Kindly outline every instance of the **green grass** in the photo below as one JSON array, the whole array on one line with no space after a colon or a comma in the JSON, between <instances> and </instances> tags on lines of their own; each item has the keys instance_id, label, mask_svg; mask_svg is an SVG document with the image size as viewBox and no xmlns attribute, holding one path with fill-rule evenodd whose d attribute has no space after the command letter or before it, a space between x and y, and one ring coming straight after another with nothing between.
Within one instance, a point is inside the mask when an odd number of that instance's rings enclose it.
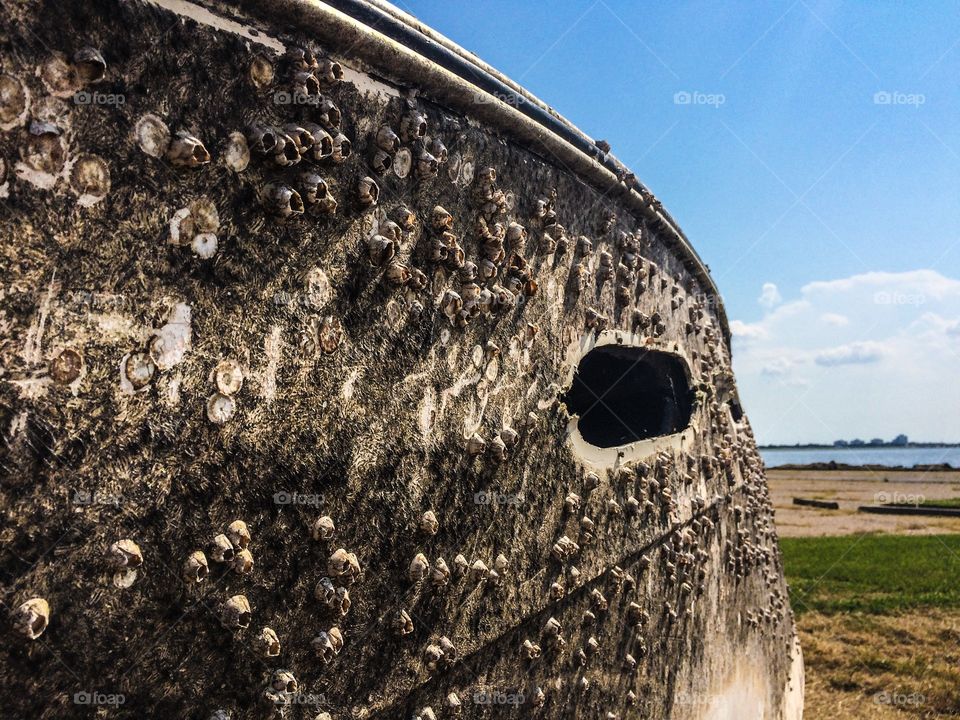
<instances>
[{"instance_id":1,"label":"green grass","mask_svg":"<svg viewBox=\"0 0 960 720\"><path fill-rule=\"evenodd\" d=\"M925 500L919 504L921 507L926 506L952 508L960 509L960 498L947 498L949 499L929 500Z\"/></svg>"},{"instance_id":2,"label":"green grass","mask_svg":"<svg viewBox=\"0 0 960 720\"><path fill-rule=\"evenodd\" d=\"M923 607L960 608L960 535L918 536L878 535L798 538L781 538L787 580L790 584L792 606L798 614L811 610L827 613L856 612L884 614Z\"/></svg>"}]
</instances>

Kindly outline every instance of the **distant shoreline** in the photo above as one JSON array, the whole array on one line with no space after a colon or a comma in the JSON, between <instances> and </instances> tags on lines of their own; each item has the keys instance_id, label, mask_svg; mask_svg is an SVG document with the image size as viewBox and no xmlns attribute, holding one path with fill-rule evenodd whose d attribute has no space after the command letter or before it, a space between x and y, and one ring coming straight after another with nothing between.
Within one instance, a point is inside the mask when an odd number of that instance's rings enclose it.
<instances>
[{"instance_id":1,"label":"distant shoreline","mask_svg":"<svg viewBox=\"0 0 960 720\"><path fill-rule=\"evenodd\" d=\"M911 442L904 445L899 445L888 443L881 444L847 445L802 444L786 445L759 445L758 450L859 450L885 448L901 449L918 448L960 448L960 443L934 442L925 443Z\"/></svg>"},{"instance_id":2,"label":"distant shoreline","mask_svg":"<svg viewBox=\"0 0 960 720\"><path fill-rule=\"evenodd\" d=\"M852 471L915 472L942 471L956 471L960 469L954 467L949 463L925 464L917 464L912 466L872 464L856 464L838 463L833 461L802 464L788 464L772 466L768 466L766 470L803 470L830 471L834 470L843 471Z\"/></svg>"}]
</instances>

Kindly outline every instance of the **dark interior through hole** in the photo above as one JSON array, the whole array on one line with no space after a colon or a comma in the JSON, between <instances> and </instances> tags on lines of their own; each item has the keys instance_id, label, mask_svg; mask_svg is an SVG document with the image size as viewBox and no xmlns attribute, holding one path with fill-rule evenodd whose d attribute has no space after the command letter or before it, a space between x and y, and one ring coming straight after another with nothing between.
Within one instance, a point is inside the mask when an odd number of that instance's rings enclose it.
<instances>
[{"instance_id":1,"label":"dark interior through hole","mask_svg":"<svg viewBox=\"0 0 960 720\"><path fill-rule=\"evenodd\" d=\"M732 419L736 422L740 422L743 416L743 411L741 406L736 399L731 399L729 403Z\"/></svg>"},{"instance_id":2,"label":"dark interior through hole","mask_svg":"<svg viewBox=\"0 0 960 720\"><path fill-rule=\"evenodd\" d=\"M561 398L571 415L579 415L578 428L585 441L599 447L613 447L644 439L676 433L686 428L691 418L693 399L683 361L676 355L642 348L607 345L592 350L582 358L575 372L572 385Z\"/></svg>"}]
</instances>

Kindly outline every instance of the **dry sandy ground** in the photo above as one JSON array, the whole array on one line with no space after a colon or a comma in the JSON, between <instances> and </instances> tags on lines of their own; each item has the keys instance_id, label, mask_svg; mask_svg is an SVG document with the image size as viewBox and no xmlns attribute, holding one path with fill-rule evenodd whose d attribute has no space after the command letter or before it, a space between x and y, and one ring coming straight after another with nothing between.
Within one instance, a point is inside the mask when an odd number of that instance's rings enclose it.
<instances>
[{"instance_id":1,"label":"dry sandy ground","mask_svg":"<svg viewBox=\"0 0 960 720\"><path fill-rule=\"evenodd\" d=\"M885 501L914 502L914 498L933 500L960 497L960 471L881 471L859 470L818 471L773 469L767 471L778 531L782 537L856 534L864 532L881 532L899 534L960 533L960 518L933 518L913 516L877 515L857 512L857 506L880 504ZM810 499L838 501L840 510L829 510L793 505L794 497Z\"/></svg>"},{"instance_id":2,"label":"dry sandy ground","mask_svg":"<svg viewBox=\"0 0 960 720\"><path fill-rule=\"evenodd\" d=\"M806 669L805 720L941 720L958 717L951 709L958 707L960 684L960 611L925 610L892 616L853 614L823 615L813 612L798 617L798 631L804 652ZM960 471L831 471L767 470L780 536L809 536L869 533L918 534L960 532L960 518L898 517L857 513L857 506L891 501L912 503L916 495L928 500L960 498ZM834 511L793 505L793 497L837 501L841 509Z\"/></svg>"},{"instance_id":3,"label":"dry sandy ground","mask_svg":"<svg viewBox=\"0 0 960 720\"><path fill-rule=\"evenodd\" d=\"M804 716L806 720L938 720L955 717L960 693L960 615L957 611L926 610L921 613L886 616L853 614L823 615L808 612L799 618L798 627L806 668Z\"/></svg>"}]
</instances>

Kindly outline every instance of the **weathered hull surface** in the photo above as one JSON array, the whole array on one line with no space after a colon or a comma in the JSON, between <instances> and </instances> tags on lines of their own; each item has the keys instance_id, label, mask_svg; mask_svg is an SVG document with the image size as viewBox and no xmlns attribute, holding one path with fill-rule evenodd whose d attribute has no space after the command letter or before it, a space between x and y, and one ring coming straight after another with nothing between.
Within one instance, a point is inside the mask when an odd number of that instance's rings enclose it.
<instances>
[{"instance_id":1,"label":"weathered hull surface","mask_svg":"<svg viewBox=\"0 0 960 720\"><path fill-rule=\"evenodd\" d=\"M2 282L0 289L0 379L3 632L0 697L4 717L305 718L482 718L520 712L546 718L800 718L803 677L761 462L736 398L725 316L707 271L654 197L609 155L506 80L437 36L414 48L409 20L376 3L214 2L4 2L0 107Z\"/></svg>"}]
</instances>

